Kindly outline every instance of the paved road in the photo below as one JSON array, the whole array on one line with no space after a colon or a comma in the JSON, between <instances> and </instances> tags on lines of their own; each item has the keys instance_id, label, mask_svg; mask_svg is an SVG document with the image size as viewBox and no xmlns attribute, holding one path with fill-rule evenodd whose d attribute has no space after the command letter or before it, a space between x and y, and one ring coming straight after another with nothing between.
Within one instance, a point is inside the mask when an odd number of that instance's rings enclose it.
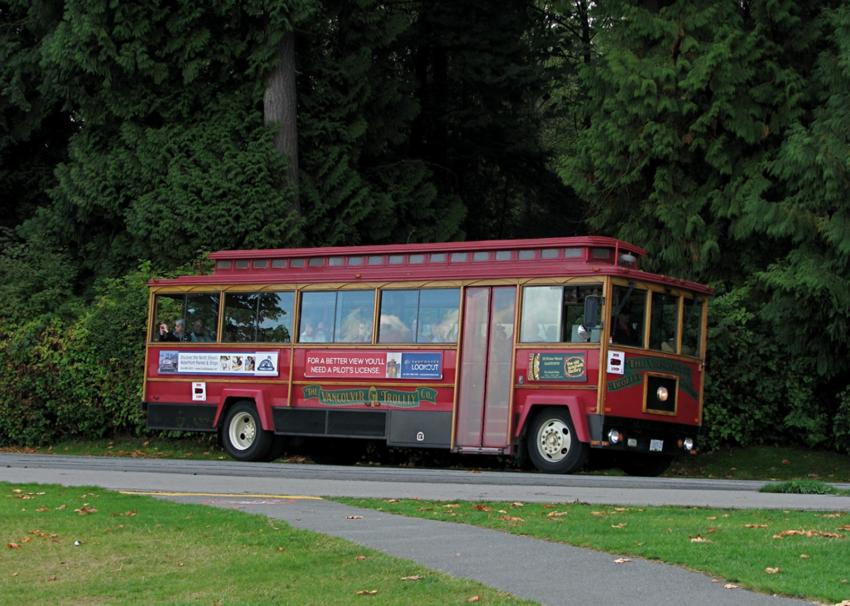
<instances>
[{"instance_id":1,"label":"paved road","mask_svg":"<svg viewBox=\"0 0 850 606\"><path fill-rule=\"evenodd\" d=\"M668 504L734 507L770 507L850 511L850 497L820 497L812 495L770 495L757 492L760 482L545 475L526 473L429 470L244 463L228 461L185 461L0 454L0 481L92 485L125 490L185 493L169 496L173 500L233 508L285 520L292 525L340 537L464 578L469 578L543 604L583 604L602 601L624 605L650 604L654 606L775 605L782 606L806 602L724 587L725 581L675 567L637 558L618 564L614 555L469 526L400 517L376 511L356 509L328 501L271 497L277 495L357 496L465 500L579 501L610 504ZM185 492L205 493L192 496Z\"/></svg>"},{"instance_id":2,"label":"paved road","mask_svg":"<svg viewBox=\"0 0 850 606\"><path fill-rule=\"evenodd\" d=\"M707 506L711 507L801 509L850 511L850 497L758 493L763 483L749 481L547 475L535 473L322 466L272 463L241 463L233 461L198 461L10 454L0 453L0 481L57 483L69 485L97 485L112 489L179 490L199 492L225 492L392 498L419 498L443 500L496 500L540 502L582 502L603 504Z\"/></svg>"}]
</instances>

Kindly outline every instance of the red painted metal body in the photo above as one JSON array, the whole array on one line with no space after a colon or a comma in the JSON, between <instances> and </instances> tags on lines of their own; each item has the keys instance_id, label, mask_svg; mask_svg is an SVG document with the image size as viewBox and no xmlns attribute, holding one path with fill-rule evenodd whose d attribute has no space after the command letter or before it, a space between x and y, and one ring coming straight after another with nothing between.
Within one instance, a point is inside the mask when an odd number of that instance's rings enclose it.
<instances>
[{"instance_id":1,"label":"red painted metal body","mask_svg":"<svg viewBox=\"0 0 850 606\"><path fill-rule=\"evenodd\" d=\"M385 289L455 287L463 294L468 287L515 286L516 296L510 350L497 368L485 357L485 381L492 381L490 374L510 368L510 394L504 419L490 420L489 436L474 447L456 445L459 409L458 388L462 373L463 339L446 344L382 344L373 339L367 344L263 343L178 343L154 341L153 315L149 321L144 393L145 406L162 411L179 407L160 428L192 418L182 429L217 430L234 401L247 400L255 404L262 429L284 434L338 435L327 429L336 422L329 416L322 417L325 433L318 432L320 418L303 420L292 412L387 414L382 434L356 434L362 417L345 416L354 437L375 437L404 444L409 441L398 428L417 425L408 415L432 412L427 431L451 434L425 444L481 452L515 452L535 411L551 406L569 410L578 440L597 446L608 445L602 430L610 419L625 419L649 424L696 428L701 423L705 314L701 352L691 357L611 344L607 326L598 343L520 343L517 336L523 285L585 281L599 286L609 299L614 279L704 297L712 292L704 285L646 272L637 268L643 249L605 236L455 243L235 251L223 251L209 255L216 265L213 274L151 281L151 303L161 293L244 292L248 289L293 291L295 298L310 290L374 289L378 295ZM242 376L166 368L165 360L194 353L202 357L277 354L276 372L262 376ZM398 378L386 370L393 356L418 356L427 361L439 360L439 377ZM647 410L647 376L676 381L675 411ZM613 350L625 354L625 373L607 372L608 357ZM535 364L564 364L562 374L538 374ZM626 252L635 260L626 266L619 259ZM505 429L503 444L491 438ZM493 316L489 321L507 324L507 320Z\"/></svg>"}]
</instances>

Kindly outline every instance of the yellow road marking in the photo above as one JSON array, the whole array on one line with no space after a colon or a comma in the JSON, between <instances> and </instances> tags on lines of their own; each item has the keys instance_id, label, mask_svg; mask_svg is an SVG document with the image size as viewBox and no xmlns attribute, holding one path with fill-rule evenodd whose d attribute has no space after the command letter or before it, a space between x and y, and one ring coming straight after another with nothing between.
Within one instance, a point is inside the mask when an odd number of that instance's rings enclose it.
<instances>
[{"instance_id":1,"label":"yellow road marking","mask_svg":"<svg viewBox=\"0 0 850 606\"><path fill-rule=\"evenodd\" d=\"M126 495L163 496L169 497L192 496L215 497L263 498L268 499L293 500L322 500L322 497L301 495L282 495L260 494L234 493L218 493L196 492L176 492L154 491L140 491L124 490L119 492Z\"/></svg>"}]
</instances>

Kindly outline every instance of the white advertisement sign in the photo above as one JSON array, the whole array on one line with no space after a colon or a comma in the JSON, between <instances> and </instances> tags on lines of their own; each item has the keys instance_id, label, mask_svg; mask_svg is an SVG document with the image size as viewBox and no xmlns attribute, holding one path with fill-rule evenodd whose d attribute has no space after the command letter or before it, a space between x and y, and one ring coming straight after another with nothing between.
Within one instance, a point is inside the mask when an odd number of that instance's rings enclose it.
<instances>
[{"instance_id":1,"label":"white advertisement sign","mask_svg":"<svg viewBox=\"0 0 850 606\"><path fill-rule=\"evenodd\" d=\"M159 351L159 374L192 374L246 376L278 376L278 352L251 352Z\"/></svg>"}]
</instances>

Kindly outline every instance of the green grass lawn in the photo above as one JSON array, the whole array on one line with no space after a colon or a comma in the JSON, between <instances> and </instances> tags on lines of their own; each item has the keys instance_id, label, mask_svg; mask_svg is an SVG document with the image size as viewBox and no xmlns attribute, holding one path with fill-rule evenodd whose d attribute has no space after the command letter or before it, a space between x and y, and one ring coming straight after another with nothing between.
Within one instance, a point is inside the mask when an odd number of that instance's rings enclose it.
<instances>
[{"instance_id":1,"label":"green grass lawn","mask_svg":"<svg viewBox=\"0 0 850 606\"><path fill-rule=\"evenodd\" d=\"M323 604L465 604L476 595L480 604L529 604L473 582L461 580L334 538L307 531L294 530L285 523L260 516L197 505L182 505L147 497L124 495L95 488L72 488L50 485L13 485L0 482L0 602L11 604Z\"/></svg>"},{"instance_id":2,"label":"green grass lawn","mask_svg":"<svg viewBox=\"0 0 850 606\"><path fill-rule=\"evenodd\" d=\"M487 527L503 531L586 547L621 555L633 555L680 565L716 576L727 582L769 593L777 593L836 603L850 598L850 514L844 513L660 507L619 507L579 504L559 504L444 502L338 498L338 502L405 515Z\"/></svg>"},{"instance_id":3,"label":"green grass lawn","mask_svg":"<svg viewBox=\"0 0 850 606\"><path fill-rule=\"evenodd\" d=\"M850 482L850 456L830 451L810 450L801 448L762 446L755 446L746 448L725 448L709 453L679 459L665 475L669 476L756 480L777 480L810 479L828 482Z\"/></svg>"}]
</instances>

